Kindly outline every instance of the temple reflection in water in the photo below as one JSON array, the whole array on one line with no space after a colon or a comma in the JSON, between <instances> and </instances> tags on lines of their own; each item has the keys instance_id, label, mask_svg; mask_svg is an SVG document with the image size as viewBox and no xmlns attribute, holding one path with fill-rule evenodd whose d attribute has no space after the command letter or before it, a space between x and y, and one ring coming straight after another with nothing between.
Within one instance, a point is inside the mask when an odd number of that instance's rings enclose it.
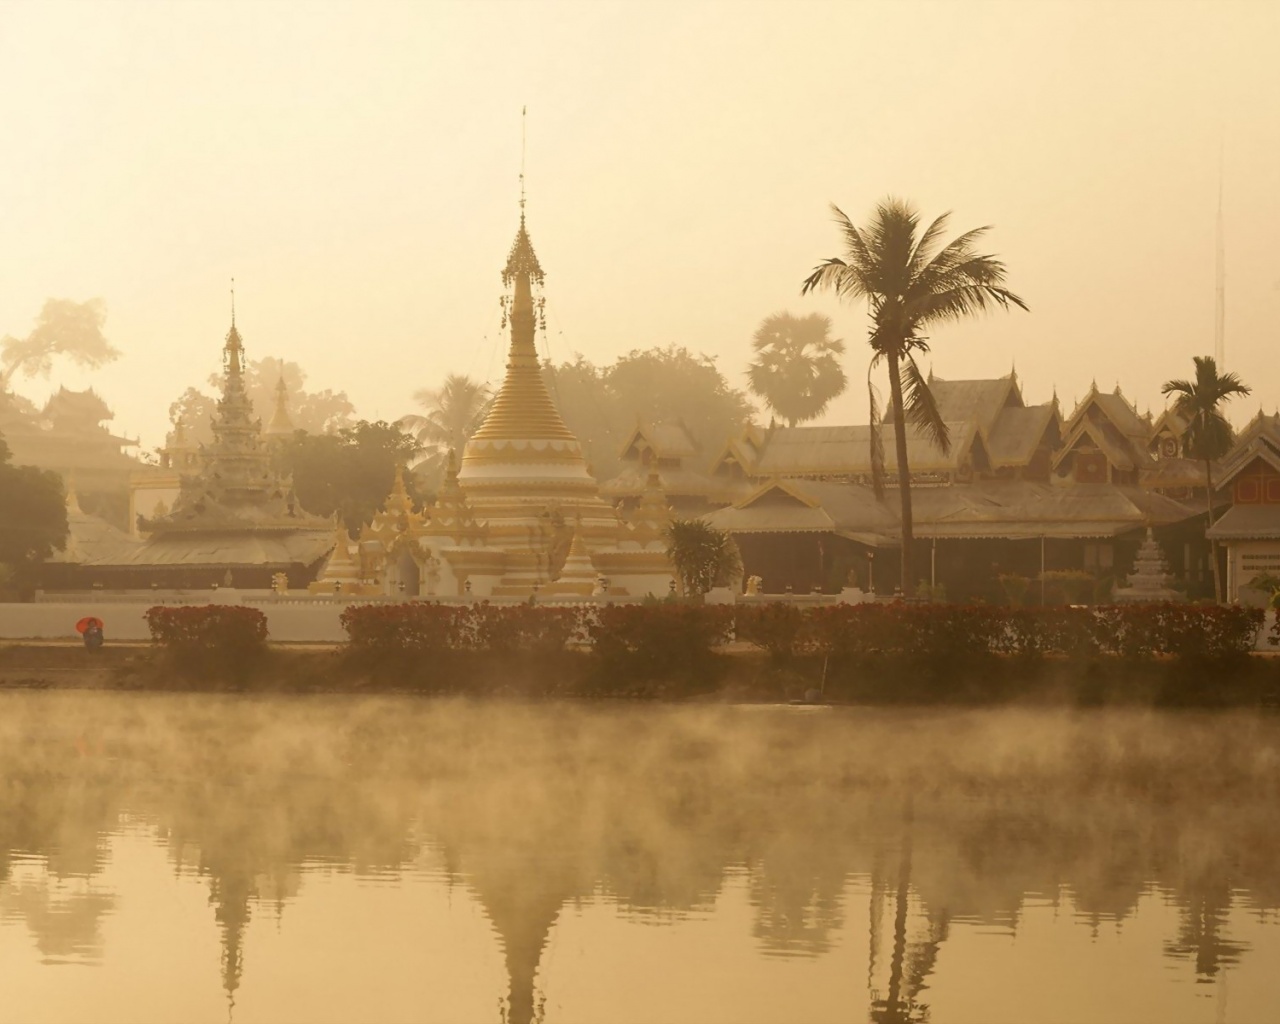
<instances>
[{"instance_id":1,"label":"temple reflection in water","mask_svg":"<svg viewBox=\"0 0 1280 1024\"><path fill-rule=\"evenodd\" d=\"M789 961L839 960L852 980L863 976L864 1003L846 1009L877 1023L930 1020L935 988L966 968L947 962L957 927L999 932L1017 943L1029 905L1048 905L1093 934L1159 912L1163 934L1132 930L1180 978L1213 985L1226 968L1250 969L1251 948L1234 924L1243 916L1272 927L1280 897L1274 776L1263 769L1280 748L1280 727L1232 717L1152 719L1121 713L1059 718L1014 712L918 716L886 713L795 714L786 709L528 707L383 700L297 702L224 697L9 693L0 696L0 922L25 926L40 964L97 963L110 956L109 921L127 909L128 892L107 886L121 837L140 837L164 850L171 869L208 887L207 928L218 935L220 986L233 1017L251 976L277 968L250 955L254 921L288 922L326 871L404 885L427 859L454 893L476 900L500 941L505 990L494 995L508 1024L550 1019L544 957L559 933L573 934L591 906L607 905L623 918L661 927L713 917L741 890L757 955ZM1196 752L1196 776L1184 776L1188 751Z\"/></svg>"}]
</instances>

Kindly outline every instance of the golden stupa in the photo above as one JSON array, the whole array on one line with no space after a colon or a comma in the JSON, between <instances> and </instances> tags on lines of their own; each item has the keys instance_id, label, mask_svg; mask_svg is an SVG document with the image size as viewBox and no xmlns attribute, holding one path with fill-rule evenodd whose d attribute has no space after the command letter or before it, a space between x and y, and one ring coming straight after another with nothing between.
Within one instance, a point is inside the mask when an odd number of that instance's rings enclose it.
<instances>
[{"instance_id":1,"label":"golden stupa","mask_svg":"<svg viewBox=\"0 0 1280 1024\"><path fill-rule=\"evenodd\" d=\"M600 495L577 438L566 426L544 381L536 347L544 274L532 246L523 213L503 274L505 321L511 332L505 378L484 421L465 446L460 465L451 452L444 483L434 502L417 514L410 511L400 476L388 497L387 507L361 536L366 582L376 578L386 593L411 596L581 599L604 593L620 596L667 595L673 578L663 535L671 516L661 492L651 493L629 520Z\"/></svg>"}]
</instances>

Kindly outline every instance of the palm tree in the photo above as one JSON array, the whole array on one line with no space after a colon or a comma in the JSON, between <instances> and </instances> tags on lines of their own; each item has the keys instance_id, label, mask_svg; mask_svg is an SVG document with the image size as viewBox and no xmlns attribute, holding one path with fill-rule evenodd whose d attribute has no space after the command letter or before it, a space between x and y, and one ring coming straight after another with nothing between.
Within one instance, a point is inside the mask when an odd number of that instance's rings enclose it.
<instances>
[{"instance_id":1,"label":"palm tree","mask_svg":"<svg viewBox=\"0 0 1280 1024\"><path fill-rule=\"evenodd\" d=\"M918 234L919 214L905 201L886 198L878 204L869 225L859 230L837 206L831 206L844 241L844 257L825 259L802 284L802 295L816 289L831 290L842 300L867 299L871 318L869 341L872 351L871 368L887 361L894 423L902 526L901 581L904 592L911 582L912 516L906 425L915 424L945 452L950 450L950 436L915 356L930 351L925 330L941 323L959 320L994 308L1027 307L1023 300L1004 287L1005 267L994 255L979 253L974 246L990 228L970 230L945 245L939 245L950 215L944 213ZM873 481L878 496L883 493L882 459L875 391L869 378L872 424L871 438Z\"/></svg>"},{"instance_id":2,"label":"palm tree","mask_svg":"<svg viewBox=\"0 0 1280 1024\"><path fill-rule=\"evenodd\" d=\"M1194 357L1196 376L1194 382L1183 379L1168 380L1162 387L1162 395L1176 395L1175 410L1187 422L1185 447L1190 455L1203 461L1206 475L1207 526L1213 526L1213 499L1212 462L1226 454L1233 442L1233 430L1218 408L1224 400L1238 395L1247 396L1252 390L1233 372L1219 373L1213 356ZM1223 598L1216 541L1210 540L1210 547L1216 599L1220 604Z\"/></svg>"},{"instance_id":3,"label":"palm tree","mask_svg":"<svg viewBox=\"0 0 1280 1024\"><path fill-rule=\"evenodd\" d=\"M679 579L684 595L696 598L704 595L721 580L732 580L742 574L742 564L739 550L730 535L700 520L674 520L667 529L667 553Z\"/></svg>"},{"instance_id":4,"label":"palm tree","mask_svg":"<svg viewBox=\"0 0 1280 1024\"><path fill-rule=\"evenodd\" d=\"M831 401L845 390L847 380L837 358L844 354L844 341L830 338L831 319L816 312L800 318L788 313L776 313L765 318L755 333L752 344L757 356L748 368L749 390L760 397L792 427L821 415Z\"/></svg>"},{"instance_id":5,"label":"palm tree","mask_svg":"<svg viewBox=\"0 0 1280 1024\"><path fill-rule=\"evenodd\" d=\"M442 466L450 450L461 451L467 441L483 421L493 399L488 388L464 375L451 374L447 376L442 386L436 389L421 388L413 394L414 401L426 410L425 415L409 414L398 420L400 426L414 435L423 447L426 456L421 460L435 467Z\"/></svg>"}]
</instances>

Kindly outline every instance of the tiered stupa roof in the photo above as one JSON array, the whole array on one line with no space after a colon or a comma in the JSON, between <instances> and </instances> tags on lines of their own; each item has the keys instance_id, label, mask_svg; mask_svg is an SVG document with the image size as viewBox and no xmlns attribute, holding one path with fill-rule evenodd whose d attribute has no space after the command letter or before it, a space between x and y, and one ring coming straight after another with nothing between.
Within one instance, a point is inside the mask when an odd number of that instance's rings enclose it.
<instances>
[{"instance_id":1,"label":"tiered stupa roof","mask_svg":"<svg viewBox=\"0 0 1280 1024\"><path fill-rule=\"evenodd\" d=\"M182 532L233 531L287 531L327 529L326 521L309 515L297 505L290 480L276 472L244 383L244 344L233 316L223 349L224 374L222 391L213 425L213 443L201 448L201 473L185 479L171 514L145 522L144 529L156 534Z\"/></svg>"},{"instance_id":2,"label":"tiered stupa roof","mask_svg":"<svg viewBox=\"0 0 1280 1024\"><path fill-rule=\"evenodd\" d=\"M263 432L267 437L276 438L286 438L292 435L295 430L288 408L288 392L282 372L276 386L276 397L275 406L272 417Z\"/></svg>"}]
</instances>

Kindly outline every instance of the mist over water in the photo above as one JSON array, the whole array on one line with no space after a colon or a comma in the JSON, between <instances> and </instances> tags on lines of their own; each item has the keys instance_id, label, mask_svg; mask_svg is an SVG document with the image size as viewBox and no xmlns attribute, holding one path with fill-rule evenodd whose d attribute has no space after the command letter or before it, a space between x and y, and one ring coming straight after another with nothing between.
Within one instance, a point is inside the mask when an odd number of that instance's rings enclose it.
<instances>
[{"instance_id":1,"label":"mist over water","mask_svg":"<svg viewBox=\"0 0 1280 1024\"><path fill-rule=\"evenodd\" d=\"M946 711L489 703L385 699L14 692L0 694L0 957L7 966L0 1021L288 1020L449 1021L1258 1021L1273 1016L1280 990L1272 965L1280 951L1280 721L1247 713L1206 716L1135 712Z\"/></svg>"}]
</instances>

